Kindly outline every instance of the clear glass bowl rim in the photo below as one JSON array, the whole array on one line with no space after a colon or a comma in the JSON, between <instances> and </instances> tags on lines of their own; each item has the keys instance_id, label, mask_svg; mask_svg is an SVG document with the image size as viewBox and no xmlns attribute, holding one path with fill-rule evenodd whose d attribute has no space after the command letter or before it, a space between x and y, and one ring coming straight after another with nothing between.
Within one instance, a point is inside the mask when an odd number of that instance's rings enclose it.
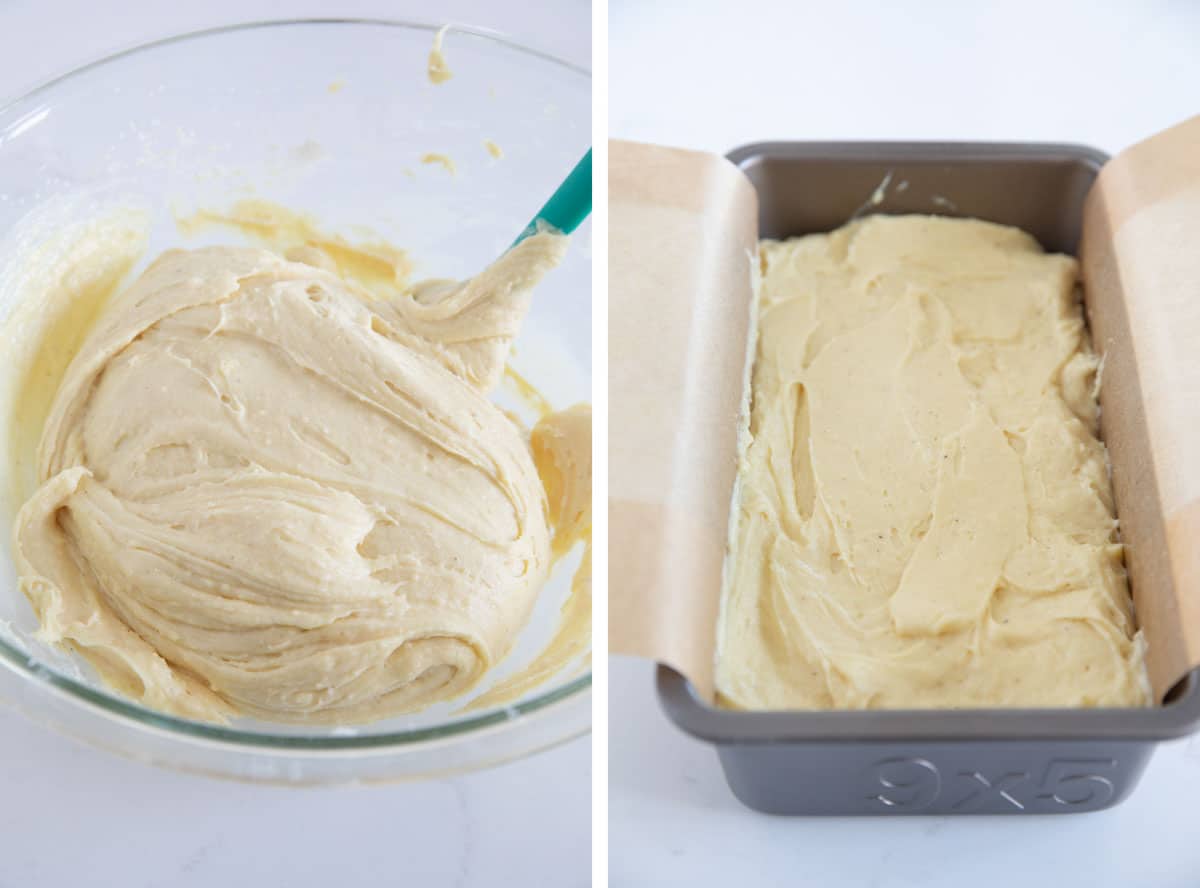
<instances>
[{"instance_id":1,"label":"clear glass bowl rim","mask_svg":"<svg viewBox=\"0 0 1200 888\"><path fill-rule=\"evenodd\" d=\"M0 662L24 678L45 683L50 689L109 715L195 740L277 751L344 752L358 750L379 750L427 743L466 735L545 712L555 705L590 691L591 670L564 685L496 711L442 725L376 734L337 736L311 736L250 731L220 725L197 722L152 710L61 674L0 638ZM0 117L9 114L17 106L37 99L57 86L127 57L181 43L242 32L293 27L348 26L389 28L434 33L443 26L438 24L382 18L326 17L249 21L186 32L137 45L97 59L44 82L0 106ZM590 71L550 54L524 45L496 31L451 23L447 30L485 40L555 66L572 75L590 80Z\"/></svg>"}]
</instances>

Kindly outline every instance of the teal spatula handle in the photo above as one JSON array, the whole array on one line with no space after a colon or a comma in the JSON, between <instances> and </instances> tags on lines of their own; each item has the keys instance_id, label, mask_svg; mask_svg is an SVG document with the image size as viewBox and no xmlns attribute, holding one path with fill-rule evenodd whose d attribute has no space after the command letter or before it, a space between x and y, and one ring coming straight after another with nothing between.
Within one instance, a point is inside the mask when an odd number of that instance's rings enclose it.
<instances>
[{"instance_id":1,"label":"teal spatula handle","mask_svg":"<svg viewBox=\"0 0 1200 888\"><path fill-rule=\"evenodd\" d=\"M565 234L573 232L592 211L592 152L590 148L554 193L514 242L514 246L535 232L541 227L548 226Z\"/></svg>"}]
</instances>

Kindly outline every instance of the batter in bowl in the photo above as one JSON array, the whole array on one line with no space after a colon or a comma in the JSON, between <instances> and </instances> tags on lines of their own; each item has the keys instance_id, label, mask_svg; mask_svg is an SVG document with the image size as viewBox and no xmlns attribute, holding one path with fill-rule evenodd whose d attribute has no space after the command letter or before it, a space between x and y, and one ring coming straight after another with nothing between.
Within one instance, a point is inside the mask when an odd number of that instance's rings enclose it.
<instances>
[{"instance_id":1,"label":"batter in bowl","mask_svg":"<svg viewBox=\"0 0 1200 888\"><path fill-rule=\"evenodd\" d=\"M241 713L275 721L355 723L412 711L461 694L507 653L530 611L553 557L546 496L522 430L489 400L536 284L562 257L567 239L542 232L528 238L467 284L419 286L402 299L381 300L334 272L318 251L300 249L287 258L258 248L215 247L166 252L107 307L69 366L54 398L38 450L38 488L17 515L14 546L22 587L38 614L43 638L79 651L111 685L142 703L171 713L219 721Z\"/></svg>"},{"instance_id":2,"label":"batter in bowl","mask_svg":"<svg viewBox=\"0 0 1200 888\"><path fill-rule=\"evenodd\" d=\"M974 220L876 216L828 234L763 244L757 352L753 371L750 440L740 471L718 644L716 683L723 704L743 709L782 709L1146 705L1150 697L1119 544L1094 387L1098 364L1084 329L1073 258L1045 254L1033 239L1019 230Z\"/></svg>"}]
</instances>

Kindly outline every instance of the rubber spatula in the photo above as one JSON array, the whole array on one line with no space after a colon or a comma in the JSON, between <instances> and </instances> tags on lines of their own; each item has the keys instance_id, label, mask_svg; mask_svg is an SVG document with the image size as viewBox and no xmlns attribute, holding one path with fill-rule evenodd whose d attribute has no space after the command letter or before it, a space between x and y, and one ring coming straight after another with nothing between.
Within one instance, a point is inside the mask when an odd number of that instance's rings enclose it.
<instances>
[{"instance_id":1,"label":"rubber spatula","mask_svg":"<svg viewBox=\"0 0 1200 888\"><path fill-rule=\"evenodd\" d=\"M513 246L540 230L548 229L568 234L574 231L590 213L592 208L592 152L590 148L536 215L515 240Z\"/></svg>"}]
</instances>

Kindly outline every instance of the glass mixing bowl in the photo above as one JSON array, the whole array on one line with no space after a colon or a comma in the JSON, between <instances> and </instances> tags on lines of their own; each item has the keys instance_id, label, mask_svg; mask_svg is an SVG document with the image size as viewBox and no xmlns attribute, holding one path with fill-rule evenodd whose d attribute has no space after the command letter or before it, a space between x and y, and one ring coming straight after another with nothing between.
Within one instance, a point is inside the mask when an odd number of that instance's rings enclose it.
<instances>
[{"instance_id":1,"label":"glass mixing bowl","mask_svg":"<svg viewBox=\"0 0 1200 888\"><path fill-rule=\"evenodd\" d=\"M0 327L13 311L16 287L8 286L37 242L123 206L140 205L149 215L149 244L143 264L167 247L240 239L218 229L188 240L177 230L176 215L198 208L223 209L249 196L315 215L322 229L362 238L361 226L411 252L419 277L468 278L504 251L587 148L591 139L589 72L492 34L455 26L444 39L452 80L433 86L425 74L435 26L376 20L259 22L183 35L111 56L43 85L0 110ZM38 721L125 755L181 769L254 780L289 782L370 781L450 773L520 757L586 732L590 724L590 659L573 664L532 692L502 707L463 713L463 700L363 727L296 728L245 719L222 727L180 719L145 708L106 689L82 663L35 641L36 619L16 585L9 541L16 504L6 502L0 526L0 697ZM510 363L557 408L590 399L590 227L575 234L567 259L539 286ZM577 558L558 565L514 651L488 675L479 691L528 662L553 634ZM428 153L449 155L456 172L421 160ZM483 140L500 145L504 157L495 158Z\"/></svg>"}]
</instances>

